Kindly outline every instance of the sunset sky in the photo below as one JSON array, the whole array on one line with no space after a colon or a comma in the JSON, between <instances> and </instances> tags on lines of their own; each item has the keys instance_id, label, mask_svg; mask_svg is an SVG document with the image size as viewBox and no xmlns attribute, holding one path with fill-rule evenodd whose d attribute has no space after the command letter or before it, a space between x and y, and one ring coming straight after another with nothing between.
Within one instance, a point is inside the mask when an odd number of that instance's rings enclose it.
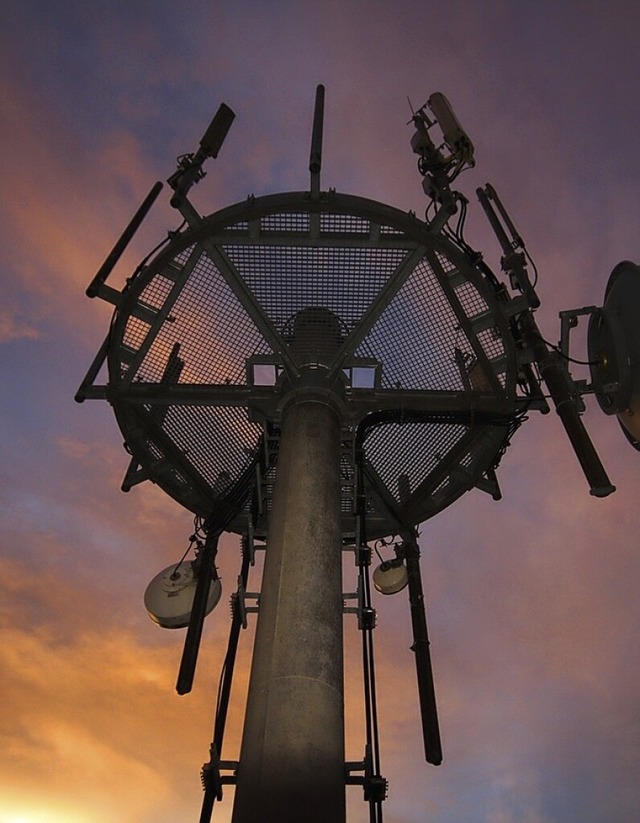
<instances>
[{"instance_id":1,"label":"sunset sky","mask_svg":"<svg viewBox=\"0 0 640 823\"><path fill-rule=\"evenodd\" d=\"M426 204L410 145L409 102L421 106L433 91L445 92L476 146L477 167L458 182L472 204L467 237L498 271L499 250L475 201L474 189L490 180L506 203L540 271L538 321L547 339L559 339L558 311L602 303L607 277L621 259L640 261L640 86L638 82L639 5L629 0L359 0L190 0L5 0L0 11L1 280L0 351L2 374L0 490L0 823L173 823L198 820L201 800L199 769L208 756L216 688L229 624L228 602L239 563L237 538L224 538L220 559L224 601L207 621L194 692L181 698L173 691L184 633L163 631L149 621L141 599L149 579L182 556L192 529L192 516L150 484L119 492L128 459L110 407L104 402L74 403L73 396L108 328L110 307L83 292L151 185L174 172L176 155L192 151L222 100L238 115L218 159L192 197L204 214L255 194L305 189L315 86L326 85L322 187L373 198L422 215ZM640 457L589 397L586 424L618 491L606 499L593 498L556 416L535 413L516 435L499 471L501 503L476 490L421 527L422 562L445 763L436 769L423 761L407 603L404 595L376 600L383 774L390 780L385 823L626 823L640 819L640 556L637 495ZM119 288L141 258L178 223L165 191L113 276ZM237 758L252 633L244 632L225 757ZM362 758L362 709L355 662L347 667L348 760ZM369 819L359 788L348 790L349 823ZM213 814L218 823L230 821L232 790ZM578 333L575 357L587 357ZM351 616L345 617L350 639L356 634Z\"/></svg>"}]
</instances>

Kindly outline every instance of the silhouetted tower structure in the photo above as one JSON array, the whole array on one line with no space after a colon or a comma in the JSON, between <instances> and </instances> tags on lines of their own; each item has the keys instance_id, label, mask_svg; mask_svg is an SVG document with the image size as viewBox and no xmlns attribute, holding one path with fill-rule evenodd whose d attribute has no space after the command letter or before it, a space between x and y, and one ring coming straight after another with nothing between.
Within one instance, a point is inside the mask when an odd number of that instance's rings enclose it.
<instances>
[{"instance_id":1,"label":"silhouetted tower structure","mask_svg":"<svg viewBox=\"0 0 640 823\"><path fill-rule=\"evenodd\" d=\"M176 690L182 694L191 690L204 618L221 596L214 559L222 531L241 534L243 550L209 762L203 768L204 799L200 823L208 820L225 784L236 784L233 823L345 821L345 786L362 785L372 822L381 821L387 781L381 776L376 707L370 543L378 540L395 551L373 574L373 585L385 595L408 588L426 760L438 765L442 758L415 528L475 487L501 498L495 470L526 412L549 410L541 384L545 383L596 497L614 491L581 422L581 393L595 391L605 412L619 414L633 443L637 435L624 415L636 402L637 368L618 376L612 364L640 360L635 341L611 357L614 335L619 350L630 333L616 333L628 290L637 288L637 268L630 264L616 275L605 307L564 312L561 347L545 344L533 316L540 302L528 275L525 245L491 185L477 194L501 245L510 290L466 243L463 232L467 200L450 185L473 161L473 147L444 96L436 93L413 116L413 147L430 205L425 220L376 201L320 189L325 89L318 87L313 122L309 190L254 197L202 218L188 198L189 189L204 176L203 161L217 155L235 115L223 104L194 154L183 155L169 180L172 204L186 222L137 268L121 292L105 282L163 185L155 185L87 290L116 306L111 329L76 396L110 401L131 457L123 490L150 478L196 516L196 559L171 566L152 581L146 596L148 611L160 625L188 627ZM362 761L346 761L344 744L343 611L355 612L362 639L366 739ZM222 746L238 638L250 612L259 613L240 759L222 759ZM591 316L592 386L574 383L566 367L570 331L583 313ZM266 550L261 592L247 592L248 571L257 549ZM357 575L356 591L344 593L341 557L352 551ZM109 381L95 384L106 359Z\"/></svg>"}]
</instances>

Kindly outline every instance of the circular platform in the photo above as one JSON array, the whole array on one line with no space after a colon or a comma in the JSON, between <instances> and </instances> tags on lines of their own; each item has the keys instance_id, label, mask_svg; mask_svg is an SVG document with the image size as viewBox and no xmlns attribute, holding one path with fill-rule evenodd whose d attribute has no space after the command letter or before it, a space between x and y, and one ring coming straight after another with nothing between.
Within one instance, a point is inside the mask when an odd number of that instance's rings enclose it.
<instances>
[{"instance_id":1,"label":"circular platform","mask_svg":"<svg viewBox=\"0 0 640 823\"><path fill-rule=\"evenodd\" d=\"M371 200L329 192L313 200L306 191L246 200L207 217L173 236L166 248L131 281L114 316L109 349L109 396L129 450L139 465L139 474L154 481L182 505L205 518L223 504L231 489L257 484L260 496L256 532L266 534L271 492L277 461L282 392L306 369L322 369L328 381L341 381L343 398L342 506L344 539L353 534L355 443L364 447L369 537L384 536L433 516L479 482L495 464L515 426L516 352L504 312L485 276L453 242L431 235L426 224L415 216ZM302 338L301 318L327 328ZM241 512L227 527L246 532L246 518Z\"/></svg>"}]
</instances>

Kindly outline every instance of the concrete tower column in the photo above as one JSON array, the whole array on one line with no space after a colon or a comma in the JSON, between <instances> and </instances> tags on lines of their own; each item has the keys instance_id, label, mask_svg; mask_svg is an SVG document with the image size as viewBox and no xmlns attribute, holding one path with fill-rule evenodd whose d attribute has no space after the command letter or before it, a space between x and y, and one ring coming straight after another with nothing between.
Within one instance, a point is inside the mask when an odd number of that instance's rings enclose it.
<instances>
[{"instance_id":1,"label":"concrete tower column","mask_svg":"<svg viewBox=\"0 0 640 823\"><path fill-rule=\"evenodd\" d=\"M232 823L340 823L345 820L343 646L342 627L342 546L340 520L341 489L339 468L341 433L340 419L334 405L302 392L285 410L283 420L249 690Z\"/></svg>"}]
</instances>

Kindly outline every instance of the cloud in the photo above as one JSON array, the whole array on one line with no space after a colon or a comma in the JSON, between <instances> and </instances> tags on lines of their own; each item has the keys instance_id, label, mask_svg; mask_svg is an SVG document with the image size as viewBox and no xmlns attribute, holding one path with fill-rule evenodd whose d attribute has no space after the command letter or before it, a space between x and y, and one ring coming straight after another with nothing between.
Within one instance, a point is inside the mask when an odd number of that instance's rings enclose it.
<instances>
[{"instance_id":1,"label":"cloud","mask_svg":"<svg viewBox=\"0 0 640 823\"><path fill-rule=\"evenodd\" d=\"M25 0L4 30L2 104L3 245L0 262L5 289L0 334L6 359L2 476L1 657L5 710L0 722L1 823L76 823L167 823L196 816L200 801L198 769L207 756L217 677L229 627L224 603L208 618L196 687L187 699L172 693L183 634L161 632L145 616L141 596L150 577L183 554L192 518L149 483L123 496L118 490L127 460L106 404L72 407L70 398L108 325L110 307L84 299L84 288L154 180L171 172L174 154L192 150L221 98L236 110L237 118L221 156L193 196L206 212L254 191L305 187L315 83L327 84L323 184L422 211L425 205L409 144L407 93L419 106L434 89L446 92L476 145L479 164L460 184L471 200L475 185L494 182L540 269L541 328L552 341L559 335L556 310L599 302L612 264L636 254L637 92L633 86L637 12L628 8L614 16L593 4L522 7L496 1L475 8L399 2L390 13L385 3L276 4L276 9L251 2L194 5L187 18L171 7L87 11L84 4L66 4L65 13ZM392 782L385 817L391 823L512 823L595 823L638 818L638 718L636 454L621 440L616 424L591 409L585 417L619 491L607 500L593 500L555 415L533 415L514 439L499 472L504 498L499 505L475 490L422 527L423 568L445 760L438 770L423 764L406 597L378 600L377 657L383 772ZM349 757L362 755L362 711L358 640L347 617ZM176 220L162 197L112 279L116 286ZM225 755L238 754L252 630L243 634ZM499 269L499 250L477 209L469 219L469 237ZM220 554L226 599L236 583L238 542L225 538ZM348 797L354 821L365 815L359 788ZM229 819L231 791L215 820Z\"/></svg>"},{"instance_id":2,"label":"cloud","mask_svg":"<svg viewBox=\"0 0 640 823\"><path fill-rule=\"evenodd\" d=\"M0 308L0 344L15 340L34 340L39 338L40 334L37 328L28 320L22 316L20 311L13 310L9 307L5 305Z\"/></svg>"},{"instance_id":3,"label":"cloud","mask_svg":"<svg viewBox=\"0 0 640 823\"><path fill-rule=\"evenodd\" d=\"M21 313L4 314L2 326L3 335L33 338L55 322L58 327L67 319L77 326L90 325L89 312L78 312L78 306L84 298L84 289L142 198L155 177L136 138L115 128L96 138L95 146L87 147L67 119L55 115L48 102L41 99L39 89L26 96L17 79L6 80L0 93L4 115L1 133L6 150L3 174L7 185L20 191L20 197L7 199L2 209L7 232L2 252L2 267L13 275L14 289L22 288ZM132 251L123 259L124 266L142 252ZM87 206L87 196L92 198L91 207Z\"/></svg>"},{"instance_id":4,"label":"cloud","mask_svg":"<svg viewBox=\"0 0 640 823\"><path fill-rule=\"evenodd\" d=\"M19 790L32 801L23 814L37 814L41 808L59 805L73 813L101 821L119 823L174 819L163 809L172 808L185 791L198 803L197 772L207 753L213 707L211 690L198 683L191 696L178 699L172 688L178 661L177 648L184 633L164 633L165 643L146 643L115 623L108 613L109 599L98 591L79 587L67 577L50 572L35 575L19 563L2 561L3 643L0 657L5 697L13 711L4 714L0 726L3 743L0 759L2 789L17 796ZM220 666L223 645L210 646L211 634L207 633L209 642L203 647L201 666L206 670ZM231 713L230 726L237 726L237 711ZM95 818L90 810L95 806L101 816ZM180 746L175 746L179 729ZM57 798L51 805L46 798Z\"/></svg>"}]
</instances>

